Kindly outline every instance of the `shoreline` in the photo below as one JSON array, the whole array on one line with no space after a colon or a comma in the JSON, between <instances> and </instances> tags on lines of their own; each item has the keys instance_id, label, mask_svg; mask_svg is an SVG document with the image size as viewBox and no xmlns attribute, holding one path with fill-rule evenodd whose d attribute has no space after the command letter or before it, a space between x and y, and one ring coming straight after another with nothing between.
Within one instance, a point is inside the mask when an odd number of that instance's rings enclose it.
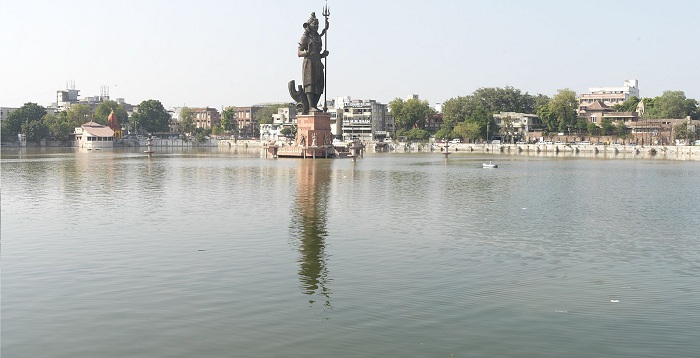
<instances>
[{"instance_id":1,"label":"shoreline","mask_svg":"<svg viewBox=\"0 0 700 358\"><path fill-rule=\"evenodd\" d=\"M482 144L460 143L458 144L450 144L448 148L450 155L471 154L508 155L544 157L571 157L594 158L623 159L659 159L691 161L700 161L700 146L674 146L652 145L592 145L554 144ZM366 153L429 153L444 154L444 146L437 143L408 143L383 142L379 143L364 143ZM265 148L266 142L257 140L251 141L242 141L222 140L218 142L220 148Z\"/></svg>"},{"instance_id":2,"label":"shoreline","mask_svg":"<svg viewBox=\"0 0 700 358\"><path fill-rule=\"evenodd\" d=\"M466 154L478 154L494 156L500 155L511 156L554 157L618 159L643 159L685 161L700 161L700 146L624 145L585 145L563 144L483 144L460 143L448 145L449 156L458 156ZM436 143L371 142L365 144L365 154L390 154L431 153L444 155L444 146ZM257 140L212 140L204 145L179 145L165 141L153 145L154 149L168 150L206 148L224 150L244 149L265 151L269 142ZM84 150L76 147L52 145L36 145L22 146L2 145L3 151L11 151L17 149L37 149L48 150L69 149ZM131 145L123 145L112 147L115 149L140 148L139 142ZM101 148L107 150L113 148Z\"/></svg>"}]
</instances>

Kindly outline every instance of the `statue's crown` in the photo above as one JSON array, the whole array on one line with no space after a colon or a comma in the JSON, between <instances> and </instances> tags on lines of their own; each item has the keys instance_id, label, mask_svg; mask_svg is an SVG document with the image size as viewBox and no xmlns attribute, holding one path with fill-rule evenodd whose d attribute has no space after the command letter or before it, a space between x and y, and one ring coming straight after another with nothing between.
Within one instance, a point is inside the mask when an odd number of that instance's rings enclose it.
<instances>
[{"instance_id":1,"label":"statue's crown","mask_svg":"<svg viewBox=\"0 0 700 358\"><path fill-rule=\"evenodd\" d=\"M318 21L317 20L315 13L316 12L312 12L309 19L308 19L307 23L310 24L314 21Z\"/></svg>"}]
</instances>

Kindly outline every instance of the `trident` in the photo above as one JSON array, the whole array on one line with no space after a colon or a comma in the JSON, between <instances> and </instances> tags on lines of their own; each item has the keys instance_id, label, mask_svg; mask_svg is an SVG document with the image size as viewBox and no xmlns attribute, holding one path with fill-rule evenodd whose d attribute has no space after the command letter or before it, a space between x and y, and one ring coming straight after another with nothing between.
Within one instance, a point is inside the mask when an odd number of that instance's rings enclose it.
<instances>
[{"instance_id":1,"label":"trident","mask_svg":"<svg viewBox=\"0 0 700 358\"><path fill-rule=\"evenodd\" d=\"M327 55L324 59L324 66L325 70L324 81L324 104L323 109L324 113L327 112L328 107L327 106ZM326 1L323 9L322 14L325 18L327 24L330 15L330 11ZM328 27L326 26L323 31L324 35L324 44L327 51L328 46L327 37L327 31Z\"/></svg>"}]
</instances>

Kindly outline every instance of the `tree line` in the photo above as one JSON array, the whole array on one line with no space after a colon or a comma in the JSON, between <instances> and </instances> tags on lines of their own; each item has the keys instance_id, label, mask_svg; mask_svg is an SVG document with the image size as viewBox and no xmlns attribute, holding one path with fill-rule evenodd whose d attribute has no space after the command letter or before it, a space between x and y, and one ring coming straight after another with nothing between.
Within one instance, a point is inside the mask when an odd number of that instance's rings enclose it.
<instances>
[{"instance_id":1,"label":"tree line","mask_svg":"<svg viewBox=\"0 0 700 358\"><path fill-rule=\"evenodd\" d=\"M502 112L513 112L531 114L536 114L542 122L545 133L567 132L586 133L593 135L623 135L629 131L624 123L614 123L609 120L603 120L600 127L593 123L589 123L578 115L578 101L576 92L570 89L561 89L551 98L542 94L532 95L512 87L507 86L503 88L479 88L470 95L454 97L442 103L442 127L434 133L436 138L460 138L475 140L489 137L497 132L505 137L512 135L512 118L502 118L502 126L496 125L493 115ZM700 118L697 100L686 97L683 91L665 91L661 96L641 99L633 97L621 104L613 106L613 110L624 112L636 111L638 103L643 100L645 111L640 114L642 119L672 118L677 119L689 116L694 119ZM411 139L426 139L431 133L425 130L426 119L435 114L427 102L416 99L404 100L397 97L388 104L397 129L397 135L404 135Z\"/></svg>"},{"instance_id":2,"label":"tree line","mask_svg":"<svg viewBox=\"0 0 700 358\"><path fill-rule=\"evenodd\" d=\"M515 88L507 86L503 88L479 88L470 95L453 97L442 104L442 127L434 133L425 128L428 120L438 115L428 102L415 99L394 99L388 104L396 127L396 135L424 141L433 135L438 138L462 138L472 140L483 139L498 132L505 137L512 135L512 118L502 118L502 126L496 125L493 115L502 112L512 112L536 114L541 120L546 133L564 132L587 133L594 135L608 135L628 132L624 124L604 120L598 126L578 116L578 102L576 93L569 89L561 89L551 98L542 94L532 95ZM18 133L25 134L30 141L46 139L69 141L75 128L86 122L91 121L106 125L109 114L114 111L121 125L129 124L132 128L149 133L169 131L171 117L159 100L147 100L138 104L136 112L129 117L124 105L110 100L98 104L94 111L87 104L74 104L70 109L54 114L47 114L45 108L34 103L28 103L9 114L2 124L2 137L4 141L16 139ZM652 98L633 98L612 107L614 111L628 112L635 111L641 101L644 105L644 111L640 115L642 119L700 117L697 100L686 97L684 91L665 91L662 95ZM229 107L223 110L220 124L210 129L197 128L194 122L195 114L191 108L183 107L180 114L180 131L202 139L205 135L235 132L236 107ZM254 123L270 123L278 108L289 105L283 102L258 108L252 115ZM678 127L677 132L682 132L687 129Z\"/></svg>"},{"instance_id":3,"label":"tree line","mask_svg":"<svg viewBox=\"0 0 700 358\"><path fill-rule=\"evenodd\" d=\"M120 124L126 123L128 119L128 114L123 104L119 104L114 101L108 100L99 104L94 111L88 104L73 104L70 109L55 114L46 112L46 108L35 103L30 102L10 113L2 123L2 141L15 140L20 133L26 135L27 140L34 141L48 139L60 141L71 141L74 129L87 122L92 121L104 125L108 125L108 117L112 111L116 114Z\"/></svg>"}]
</instances>

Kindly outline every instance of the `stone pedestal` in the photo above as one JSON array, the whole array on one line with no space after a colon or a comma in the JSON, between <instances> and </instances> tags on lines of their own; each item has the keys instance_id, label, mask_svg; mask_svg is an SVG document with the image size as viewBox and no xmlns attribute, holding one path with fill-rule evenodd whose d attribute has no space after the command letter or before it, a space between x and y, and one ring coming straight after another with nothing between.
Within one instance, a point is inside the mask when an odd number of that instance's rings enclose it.
<instances>
[{"instance_id":1,"label":"stone pedestal","mask_svg":"<svg viewBox=\"0 0 700 358\"><path fill-rule=\"evenodd\" d=\"M332 144L333 140L330 123L330 113L318 112L311 112L306 115L297 115L297 132L294 145L276 148L276 156L283 157L325 158L336 156L335 149Z\"/></svg>"},{"instance_id":2,"label":"stone pedestal","mask_svg":"<svg viewBox=\"0 0 700 358\"><path fill-rule=\"evenodd\" d=\"M296 144L305 147L318 147L328 145L332 145L332 138L330 123L330 113L318 112L311 112L306 115L297 115L297 137Z\"/></svg>"}]
</instances>

